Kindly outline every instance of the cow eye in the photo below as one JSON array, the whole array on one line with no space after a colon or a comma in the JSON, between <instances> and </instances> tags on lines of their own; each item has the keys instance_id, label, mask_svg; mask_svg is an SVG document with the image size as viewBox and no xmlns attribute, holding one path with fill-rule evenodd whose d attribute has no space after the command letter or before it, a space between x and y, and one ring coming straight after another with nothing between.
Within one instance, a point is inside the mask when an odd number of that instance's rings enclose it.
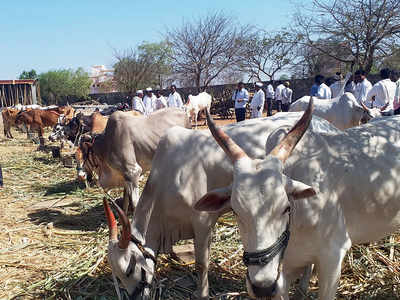
<instances>
[{"instance_id":1,"label":"cow eye","mask_svg":"<svg viewBox=\"0 0 400 300\"><path fill-rule=\"evenodd\" d=\"M287 207L286 208L283 213L283 215L287 213L290 213L291 207L289 206Z\"/></svg>"}]
</instances>

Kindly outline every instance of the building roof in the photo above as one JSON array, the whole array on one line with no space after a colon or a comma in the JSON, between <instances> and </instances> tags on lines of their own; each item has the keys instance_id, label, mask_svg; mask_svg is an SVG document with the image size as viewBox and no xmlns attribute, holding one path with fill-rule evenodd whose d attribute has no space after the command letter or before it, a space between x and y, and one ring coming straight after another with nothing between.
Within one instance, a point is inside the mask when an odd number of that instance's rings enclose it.
<instances>
[{"instance_id":1,"label":"building roof","mask_svg":"<svg viewBox=\"0 0 400 300\"><path fill-rule=\"evenodd\" d=\"M13 84L13 85L16 84L31 84L31 85L35 83L37 81L33 79L24 79L22 80L0 80L0 85Z\"/></svg>"}]
</instances>

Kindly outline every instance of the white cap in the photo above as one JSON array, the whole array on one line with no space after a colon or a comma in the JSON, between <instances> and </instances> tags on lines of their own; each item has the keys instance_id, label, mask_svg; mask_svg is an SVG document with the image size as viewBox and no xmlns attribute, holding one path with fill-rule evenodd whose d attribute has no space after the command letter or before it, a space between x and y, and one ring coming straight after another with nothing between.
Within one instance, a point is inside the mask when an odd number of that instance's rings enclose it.
<instances>
[{"instance_id":1,"label":"white cap","mask_svg":"<svg viewBox=\"0 0 400 300\"><path fill-rule=\"evenodd\" d=\"M136 94L143 94L143 91L142 90L138 90L137 89Z\"/></svg>"},{"instance_id":2,"label":"white cap","mask_svg":"<svg viewBox=\"0 0 400 300\"><path fill-rule=\"evenodd\" d=\"M259 82L258 83L257 81L256 86L261 87L263 86L263 83Z\"/></svg>"},{"instance_id":3,"label":"white cap","mask_svg":"<svg viewBox=\"0 0 400 300\"><path fill-rule=\"evenodd\" d=\"M151 89L153 88L149 87L147 89L146 87L146 92L149 92L153 90Z\"/></svg>"}]
</instances>

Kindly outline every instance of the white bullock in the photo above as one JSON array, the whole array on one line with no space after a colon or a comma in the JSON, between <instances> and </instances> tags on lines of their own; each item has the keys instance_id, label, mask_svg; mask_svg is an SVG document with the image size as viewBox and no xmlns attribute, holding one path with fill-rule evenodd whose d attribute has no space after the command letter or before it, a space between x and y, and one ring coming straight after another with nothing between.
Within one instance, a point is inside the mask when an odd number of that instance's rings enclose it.
<instances>
[{"instance_id":1,"label":"white bullock","mask_svg":"<svg viewBox=\"0 0 400 300\"><path fill-rule=\"evenodd\" d=\"M340 97L329 99L314 99L314 110L313 114L318 116L327 120L340 130L345 130L345 129L360 125L362 120L368 121L376 116L376 112L368 109L363 105L359 104L352 93L345 93ZM307 108L311 96L304 96L291 104L289 110L290 112L303 111Z\"/></svg>"},{"instance_id":2,"label":"white bullock","mask_svg":"<svg viewBox=\"0 0 400 300\"><path fill-rule=\"evenodd\" d=\"M197 123L198 115L200 111L210 110L212 98L211 95L205 92L202 92L196 96L190 95L188 96L188 100L186 104L185 103L185 108L188 116L191 120L192 123L195 122L195 127L197 130Z\"/></svg>"}]
</instances>

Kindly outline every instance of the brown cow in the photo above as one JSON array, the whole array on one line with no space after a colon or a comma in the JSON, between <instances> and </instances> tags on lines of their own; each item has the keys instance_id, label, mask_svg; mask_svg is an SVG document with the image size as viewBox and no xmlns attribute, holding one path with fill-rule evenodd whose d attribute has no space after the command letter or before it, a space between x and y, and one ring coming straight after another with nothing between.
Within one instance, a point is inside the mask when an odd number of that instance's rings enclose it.
<instances>
[{"instance_id":1,"label":"brown cow","mask_svg":"<svg viewBox=\"0 0 400 300\"><path fill-rule=\"evenodd\" d=\"M34 110L20 112L17 116L15 122L16 125L20 125L25 124L28 129L28 131L32 129L33 130L37 130L41 145L45 144L44 143L43 135L45 127L53 127L57 124L60 114L57 112L52 110L48 110L32 109ZM29 139L29 133L28 136Z\"/></svg>"},{"instance_id":2,"label":"brown cow","mask_svg":"<svg viewBox=\"0 0 400 300\"><path fill-rule=\"evenodd\" d=\"M18 109L9 108L5 108L2 112L3 126L4 130L4 134L6 138L13 138L12 134L11 133L11 127L14 126L16 127L15 121L19 111Z\"/></svg>"},{"instance_id":3,"label":"brown cow","mask_svg":"<svg viewBox=\"0 0 400 300\"><path fill-rule=\"evenodd\" d=\"M89 134L84 136L82 142L88 142L93 141L91 137L95 134L101 134L105 129L107 124L108 118L102 115L98 112L94 112L90 117L86 117L86 124L84 123L85 121L84 116L80 118L81 126L88 126L90 130L81 131ZM84 181L87 186L86 178L90 183L93 177L92 170L89 169L88 166L84 166L83 162L83 155L79 146L75 153L75 157L77 165L78 179L80 181ZM131 110L133 111L128 111L124 112L120 111L119 113L123 115L130 116L143 116L143 114L135 110Z\"/></svg>"}]
</instances>

